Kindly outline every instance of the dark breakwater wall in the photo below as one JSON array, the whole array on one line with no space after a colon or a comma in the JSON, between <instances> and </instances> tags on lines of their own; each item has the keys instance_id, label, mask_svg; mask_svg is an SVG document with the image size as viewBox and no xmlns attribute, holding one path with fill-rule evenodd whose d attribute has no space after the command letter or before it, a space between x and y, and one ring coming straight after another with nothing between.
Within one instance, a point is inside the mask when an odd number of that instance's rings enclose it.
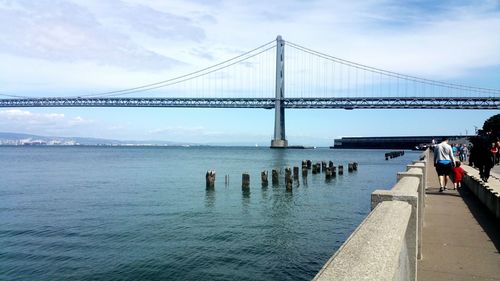
<instances>
[{"instance_id":1,"label":"dark breakwater wall","mask_svg":"<svg viewBox=\"0 0 500 281\"><path fill-rule=\"evenodd\" d=\"M334 139L334 145L329 148L340 149L414 149L422 144L431 144L433 139L438 143L442 140L444 136L389 136L385 137L343 137L340 139ZM467 138L471 136L447 136L451 139Z\"/></svg>"}]
</instances>

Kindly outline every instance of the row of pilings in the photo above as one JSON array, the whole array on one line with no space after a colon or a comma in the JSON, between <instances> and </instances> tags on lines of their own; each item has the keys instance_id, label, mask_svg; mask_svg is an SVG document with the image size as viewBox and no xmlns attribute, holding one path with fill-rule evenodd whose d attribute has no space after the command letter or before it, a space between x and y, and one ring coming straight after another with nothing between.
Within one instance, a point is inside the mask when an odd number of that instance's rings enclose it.
<instances>
[{"instance_id":1,"label":"row of pilings","mask_svg":"<svg viewBox=\"0 0 500 281\"><path fill-rule=\"evenodd\" d=\"M342 165L335 166L332 161L327 162L325 161L314 163L310 160L302 160L301 171L303 180L306 181L310 169L313 175L324 173L325 175L325 180L330 180L334 178L338 175L344 175L344 166ZM284 171L285 173L284 183L287 190L291 190L294 182L298 185L300 184L299 179L299 172L300 170L298 166L294 166L293 169L287 166ZM215 186L216 173L213 169L206 172L206 189L213 189ZM274 187L280 184L280 171L277 169L272 169L271 176L271 182ZM242 173L242 189L247 191L250 187L250 175L247 173ZM268 170L261 171L261 183L262 187L267 187L269 184L269 174ZM348 172L353 172L358 170L358 162L353 162L348 164L347 167ZM225 174L225 184L229 184L229 176Z\"/></svg>"}]
</instances>

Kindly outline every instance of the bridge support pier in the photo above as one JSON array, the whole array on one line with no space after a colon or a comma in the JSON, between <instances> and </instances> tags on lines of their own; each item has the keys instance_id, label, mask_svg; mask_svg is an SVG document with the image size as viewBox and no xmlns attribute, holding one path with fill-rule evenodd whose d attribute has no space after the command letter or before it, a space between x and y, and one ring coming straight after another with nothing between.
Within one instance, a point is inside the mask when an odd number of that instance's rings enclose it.
<instances>
[{"instance_id":1,"label":"bridge support pier","mask_svg":"<svg viewBox=\"0 0 500 281\"><path fill-rule=\"evenodd\" d=\"M274 138L271 142L271 148L285 148L288 146L288 142L285 138L285 119L284 108L282 105L282 100L276 100L275 109L275 119Z\"/></svg>"},{"instance_id":2,"label":"bridge support pier","mask_svg":"<svg viewBox=\"0 0 500 281\"><path fill-rule=\"evenodd\" d=\"M288 145L288 141L286 140L277 140L273 139L271 142L271 148L286 148Z\"/></svg>"},{"instance_id":3,"label":"bridge support pier","mask_svg":"<svg viewBox=\"0 0 500 281\"><path fill-rule=\"evenodd\" d=\"M277 45L276 58L276 68L275 109L275 119L274 134L274 138L271 142L271 148L285 148L288 146L288 142L285 136L285 116L284 112L285 108L283 103L284 95L284 49L285 43L281 36L278 36L276 40Z\"/></svg>"}]
</instances>

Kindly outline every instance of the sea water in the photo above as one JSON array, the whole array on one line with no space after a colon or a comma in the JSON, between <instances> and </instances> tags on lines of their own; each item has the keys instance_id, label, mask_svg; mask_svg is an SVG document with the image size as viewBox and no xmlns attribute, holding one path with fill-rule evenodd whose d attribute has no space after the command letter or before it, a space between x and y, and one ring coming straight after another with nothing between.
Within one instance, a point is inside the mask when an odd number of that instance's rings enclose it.
<instances>
[{"instance_id":1,"label":"sea water","mask_svg":"<svg viewBox=\"0 0 500 281\"><path fill-rule=\"evenodd\" d=\"M323 148L299 150L289 150L249 147L41 147L0 147L0 280L310 280L360 223L370 211L370 193L376 189L389 189L396 183L396 173L405 170L405 165L418 158L417 152L408 152L401 157L385 161L385 150L334 150ZM303 159L318 161L332 161L337 165L344 165L344 173L327 182L323 174L310 174L294 183L291 193L284 188L284 167L300 166ZM214 190L206 190L205 172L212 169L217 173ZM244 192L241 187L241 173L250 173L250 191ZM263 188L260 181L260 171L269 170L269 187ZM280 170L280 185L271 185L271 169ZM348 162L358 162L358 171L349 174L346 167Z\"/></svg>"}]
</instances>

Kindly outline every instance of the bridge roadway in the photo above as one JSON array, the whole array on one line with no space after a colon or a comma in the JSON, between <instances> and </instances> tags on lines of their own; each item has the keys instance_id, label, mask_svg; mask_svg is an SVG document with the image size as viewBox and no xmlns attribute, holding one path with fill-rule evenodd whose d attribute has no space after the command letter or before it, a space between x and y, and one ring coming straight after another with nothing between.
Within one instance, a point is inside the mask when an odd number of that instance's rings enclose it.
<instances>
[{"instance_id":1,"label":"bridge roadway","mask_svg":"<svg viewBox=\"0 0 500 281\"><path fill-rule=\"evenodd\" d=\"M500 223L475 196L472 192L465 188L459 191L453 190L448 190L442 193L438 192L439 182L433 166L428 164L428 178L426 194L426 206L424 210L423 245L423 259L418 261L418 281L464 280L496 280L500 281ZM492 170L492 174L487 185L500 187L500 165L496 165ZM449 183L448 188L453 185Z\"/></svg>"},{"instance_id":2,"label":"bridge roadway","mask_svg":"<svg viewBox=\"0 0 500 281\"><path fill-rule=\"evenodd\" d=\"M41 98L0 98L0 107L168 107L191 108L256 108L271 109L275 108L276 98L170 98L148 97L45 97ZM468 98L452 97L337 97L335 98L284 98L280 100L284 107L290 109L414 109L500 109L500 97L472 97Z\"/></svg>"}]
</instances>

